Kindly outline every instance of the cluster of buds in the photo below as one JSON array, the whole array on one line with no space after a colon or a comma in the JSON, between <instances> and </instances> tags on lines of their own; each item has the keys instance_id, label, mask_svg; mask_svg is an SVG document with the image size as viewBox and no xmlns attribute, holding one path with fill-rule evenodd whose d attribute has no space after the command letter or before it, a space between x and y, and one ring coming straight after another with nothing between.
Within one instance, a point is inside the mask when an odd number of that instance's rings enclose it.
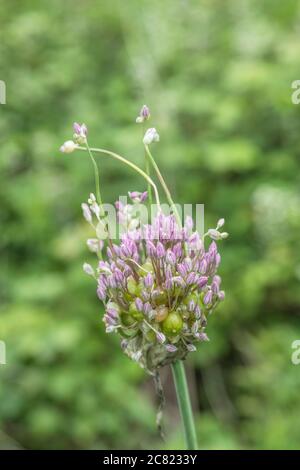
<instances>
[{"instance_id":1,"label":"cluster of buds","mask_svg":"<svg viewBox=\"0 0 300 470\"><path fill-rule=\"evenodd\" d=\"M209 232L202 238L194 229L190 217L181 229L178 224L174 215L164 215L161 211L155 218L152 224L141 224L136 228L129 230L122 235L120 244L111 244L107 249L107 261L100 260L96 272L87 264L84 269L88 274L96 276L98 285L97 290L98 297L105 305L104 321L107 333L117 333L121 339L121 346L125 353L151 373L157 368L179 359L184 359L188 353L196 350L196 344L208 340L205 330L208 317L224 297L224 291L220 290L221 278L216 274L221 259L215 240L211 241L206 251L204 241ZM141 197L141 193L132 193L133 199ZM220 228L221 220L217 227Z\"/></svg>"},{"instance_id":2,"label":"cluster of buds","mask_svg":"<svg viewBox=\"0 0 300 470\"><path fill-rule=\"evenodd\" d=\"M63 143L64 144L60 147L60 151L63 153L71 153L78 148L78 146L86 143L87 135L87 126L84 124L79 125L76 121L73 125L73 129L74 133L73 136L73 140L69 140Z\"/></svg>"}]
</instances>

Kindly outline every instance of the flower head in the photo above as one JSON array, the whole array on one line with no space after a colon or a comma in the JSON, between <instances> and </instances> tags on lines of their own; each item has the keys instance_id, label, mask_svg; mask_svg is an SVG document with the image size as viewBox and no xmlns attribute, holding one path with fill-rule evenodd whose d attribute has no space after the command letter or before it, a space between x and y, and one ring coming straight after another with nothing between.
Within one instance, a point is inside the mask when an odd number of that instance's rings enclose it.
<instances>
[{"instance_id":1,"label":"flower head","mask_svg":"<svg viewBox=\"0 0 300 470\"><path fill-rule=\"evenodd\" d=\"M103 319L107 333L118 333L122 341L122 348L126 354L150 372L156 368L185 357L188 353L196 350L196 344L207 339L205 332L207 318L224 298L224 292L220 290L221 278L216 274L220 260L216 244L213 240L206 249L200 235L192 230L193 225L189 219L184 227L179 226L174 215L165 215L160 211L151 224L139 224L136 228L125 231L119 244L110 246L107 250L107 261L99 261L96 277L98 282L97 293L99 298L106 306ZM96 238L88 241L89 249L95 251L100 247ZM88 205L83 205L84 216L89 222L91 210ZM130 198L140 200L142 193L132 192ZM90 266L85 265L85 271L93 276ZM88 204L95 203L91 197ZM195 245L195 239L202 242Z\"/></svg>"}]
</instances>

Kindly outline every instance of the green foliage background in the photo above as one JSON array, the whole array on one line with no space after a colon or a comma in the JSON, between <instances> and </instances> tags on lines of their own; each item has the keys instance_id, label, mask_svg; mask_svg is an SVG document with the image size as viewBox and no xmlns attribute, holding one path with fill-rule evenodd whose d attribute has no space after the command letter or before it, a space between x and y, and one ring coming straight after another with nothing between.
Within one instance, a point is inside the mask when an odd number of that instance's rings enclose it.
<instances>
[{"instance_id":1,"label":"green foliage background","mask_svg":"<svg viewBox=\"0 0 300 470\"><path fill-rule=\"evenodd\" d=\"M117 340L103 331L101 306L94 293L94 285L81 271L83 260L92 261L84 242L91 233L82 219L80 206L94 186L91 165L84 154L61 155L57 148L71 136L73 120L88 123L91 143L118 151L138 163L142 163L141 128L133 123L141 104L148 103L162 140L153 150L178 202L205 204L207 228L224 215L230 238L221 245L223 282L227 300L210 320L208 331L211 340L187 359L201 448L300 448L300 369L291 363L291 343L300 337L300 281L299 108L291 103L291 82L300 78L300 8L298 0L183 0L74 1L2 0L0 4L0 78L7 84L7 105L0 105L0 228L1 269L0 274L0 339L7 343L7 366L0 366L0 444L2 448L179 448L183 446L170 373L164 370L163 378L169 402L166 412L167 444L162 444L155 430L155 398L151 382L138 367L121 354ZM110 203L130 189L145 190L144 183L129 170L103 158L101 165L104 199Z\"/></svg>"}]
</instances>

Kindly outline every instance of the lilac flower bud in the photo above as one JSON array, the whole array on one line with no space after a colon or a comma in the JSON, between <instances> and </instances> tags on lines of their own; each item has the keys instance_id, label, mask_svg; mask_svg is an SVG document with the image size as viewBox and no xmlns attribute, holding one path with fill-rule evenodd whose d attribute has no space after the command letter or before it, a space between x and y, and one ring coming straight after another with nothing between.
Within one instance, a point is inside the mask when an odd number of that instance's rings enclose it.
<instances>
[{"instance_id":1,"label":"lilac flower bud","mask_svg":"<svg viewBox=\"0 0 300 470\"><path fill-rule=\"evenodd\" d=\"M136 123L142 123L149 119L150 117L150 111L147 105L143 105L140 111L139 115L136 119Z\"/></svg>"},{"instance_id":2,"label":"lilac flower bud","mask_svg":"<svg viewBox=\"0 0 300 470\"><path fill-rule=\"evenodd\" d=\"M207 270L207 262L205 258L203 258L200 263L199 268L199 270L201 274L205 274Z\"/></svg>"},{"instance_id":3,"label":"lilac flower bud","mask_svg":"<svg viewBox=\"0 0 300 470\"><path fill-rule=\"evenodd\" d=\"M212 292L213 291L209 290L208 291L205 295L203 299L204 304L207 305L211 303L212 301Z\"/></svg>"},{"instance_id":4,"label":"lilac flower bud","mask_svg":"<svg viewBox=\"0 0 300 470\"><path fill-rule=\"evenodd\" d=\"M152 309L152 307L150 303L148 302L146 302L143 307L143 312L148 316L150 312Z\"/></svg>"},{"instance_id":5,"label":"lilac flower bud","mask_svg":"<svg viewBox=\"0 0 300 470\"><path fill-rule=\"evenodd\" d=\"M102 240L94 239L88 239L87 241L87 245L90 251L95 253L100 252L103 248L103 242Z\"/></svg>"},{"instance_id":6,"label":"lilac flower bud","mask_svg":"<svg viewBox=\"0 0 300 470\"><path fill-rule=\"evenodd\" d=\"M188 304L188 310L191 312L193 312L196 306L196 304L194 300L190 300Z\"/></svg>"},{"instance_id":7,"label":"lilac flower bud","mask_svg":"<svg viewBox=\"0 0 300 470\"><path fill-rule=\"evenodd\" d=\"M158 241L156 249L156 254L158 258L163 258L165 254L165 250L163 245L160 241L159 243Z\"/></svg>"},{"instance_id":8,"label":"lilac flower bud","mask_svg":"<svg viewBox=\"0 0 300 470\"><path fill-rule=\"evenodd\" d=\"M116 282L121 284L124 280L124 275L120 269L116 268L114 271L114 275Z\"/></svg>"},{"instance_id":9,"label":"lilac flower bud","mask_svg":"<svg viewBox=\"0 0 300 470\"><path fill-rule=\"evenodd\" d=\"M154 142L159 142L159 135L156 130L155 128L149 128L146 132L144 136L143 141L144 145L149 145Z\"/></svg>"},{"instance_id":10,"label":"lilac flower bud","mask_svg":"<svg viewBox=\"0 0 300 470\"><path fill-rule=\"evenodd\" d=\"M64 143L60 148L60 151L63 153L71 153L79 146L71 140L69 140L65 142Z\"/></svg>"},{"instance_id":11,"label":"lilac flower bud","mask_svg":"<svg viewBox=\"0 0 300 470\"><path fill-rule=\"evenodd\" d=\"M106 297L107 293L106 295L106 289L102 286L98 286L97 291L98 298L102 301L105 301Z\"/></svg>"},{"instance_id":12,"label":"lilac flower bud","mask_svg":"<svg viewBox=\"0 0 300 470\"><path fill-rule=\"evenodd\" d=\"M221 234L221 238L224 239L228 238L229 234L226 232L222 232Z\"/></svg>"},{"instance_id":13,"label":"lilac flower bud","mask_svg":"<svg viewBox=\"0 0 300 470\"><path fill-rule=\"evenodd\" d=\"M161 332L157 332L156 337L158 342L162 344L166 341L166 339L165 335Z\"/></svg>"},{"instance_id":14,"label":"lilac flower bud","mask_svg":"<svg viewBox=\"0 0 300 470\"><path fill-rule=\"evenodd\" d=\"M156 255L156 248L152 241L148 240L150 241L147 241L147 254L152 257L155 257Z\"/></svg>"},{"instance_id":15,"label":"lilac flower bud","mask_svg":"<svg viewBox=\"0 0 300 470\"><path fill-rule=\"evenodd\" d=\"M91 224L92 222L92 215L89 207L86 203L82 203L81 206L83 212L83 216L87 222Z\"/></svg>"},{"instance_id":16,"label":"lilac flower bud","mask_svg":"<svg viewBox=\"0 0 300 470\"><path fill-rule=\"evenodd\" d=\"M174 245L173 250L172 250L175 255L177 259L181 257L182 255L182 248L181 243L178 243Z\"/></svg>"},{"instance_id":17,"label":"lilac flower bud","mask_svg":"<svg viewBox=\"0 0 300 470\"><path fill-rule=\"evenodd\" d=\"M85 273L91 276L95 276L95 272L91 265L87 263L84 263L83 265L83 269Z\"/></svg>"},{"instance_id":18,"label":"lilac flower bud","mask_svg":"<svg viewBox=\"0 0 300 470\"><path fill-rule=\"evenodd\" d=\"M171 344L167 344L166 346L165 344L165 348L168 352L172 353L177 351L177 347L175 345Z\"/></svg>"},{"instance_id":19,"label":"lilac flower bud","mask_svg":"<svg viewBox=\"0 0 300 470\"><path fill-rule=\"evenodd\" d=\"M143 307L144 307L142 300L140 298L136 298L135 301L135 305L138 311L141 312L143 311Z\"/></svg>"},{"instance_id":20,"label":"lilac flower bud","mask_svg":"<svg viewBox=\"0 0 300 470\"><path fill-rule=\"evenodd\" d=\"M144 278L144 283L145 287L150 288L153 286L154 281L153 277L151 273L148 273Z\"/></svg>"},{"instance_id":21,"label":"lilac flower bud","mask_svg":"<svg viewBox=\"0 0 300 470\"><path fill-rule=\"evenodd\" d=\"M195 317L198 321L201 317L201 310L199 306L200 305L196 305L194 313L195 315Z\"/></svg>"},{"instance_id":22,"label":"lilac flower bud","mask_svg":"<svg viewBox=\"0 0 300 470\"><path fill-rule=\"evenodd\" d=\"M205 285L206 287L206 285L208 281L208 277L206 276L200 276L200 277L197 283L198 286L201 290Z\"/></svg>"},{"instance_id":23,"label":"lilac flower bud","mask_svg":"<svg viewBox=\"0 0 300 470\"><path fill-rule=\"evenodd\" d=\"M140 203L144 202L147 198L148 194L148 192L146 191L142 193L140 192L134 191L132 192L128 192L129 197L131 198L133 202Z\"/></svg>"},{"instance_id":24,"label":"lilac flower bud","mask_svg":"<svg viewBox=\"0 0 300 470\"><path fill-rule=\"evenodd\" d=\"M190 272L186 280L187 285L191 285L195 283L197 278L195 277L197 276L196 273L192 272Z\"/></svg>"},{"instance_id":25,"label":"lilac flower bud","mask_svg":"<svg viewBox=\"0 0 300 470\"><path fill-rule=\"evenodd\" d=\"M87 135L87 127L84 123L81 125L76 122L73 125L73 129L76 135L83 137L86 137Z\"/></svg>"},{"instance_id":26,"label":"lilac flower bud","mask_svg":"<svg viewBox=\"0 0 300 470\"><path fill-rule=\"evenodd\" d=\"M216 268L218 267L221 261L221 255L218 253L217 252L215 260Z\"/></svg>"},{"instance_id":27,"label":"lilac flower bud","mask_svg":"<svg viewBox=\"0 0 300 470\"><path fill-rule=\"evenodd\" d=\"M197 351L196 347L192 344L187 344L187 348L190 352L194 352Z\"/></svg>"},{"instance_id":28,"label":"lilac flower bud","mask_svg":"<svg viewBox=\"0 0 300 470\"><path fill-rule=\"evenodd\" d=\"M177 265L177 270L179 274L183 277L185 277L187 274L187 270L186 266L182 263L181 263Z\"/></svg>"},{"instance_id":29,"label":"lilac flower bud","mask_svg":"<svg viewBox=\"0 0 300 470\"><path fill-rule=\"evenodd\" d=\"M207 335L205 334L207 333L202 332L200 333L198 333L198 339L201 341L209 341L209 339Z\"/></svg>"}]
</instances>

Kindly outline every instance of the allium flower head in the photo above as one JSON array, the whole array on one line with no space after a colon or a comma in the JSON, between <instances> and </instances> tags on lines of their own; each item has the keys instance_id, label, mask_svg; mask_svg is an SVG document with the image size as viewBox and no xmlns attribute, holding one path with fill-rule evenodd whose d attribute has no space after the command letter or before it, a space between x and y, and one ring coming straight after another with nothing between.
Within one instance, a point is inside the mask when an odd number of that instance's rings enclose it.
<instances>
[{"instance_id":1,"label":"allium flower head","mask_svg":"<svg viewBox=\"0 0 300 470\"><path fill-rule=\"evenodd\" d=\"M107 250L107 261L100 260L97 271L97 293L99 298L105 305L104 321L107 333L115 333L120 336L123 350L130 357L151 373L158 367L186 357L188 353L196 350L197 343L208 340L205 330L208 317L224 298L224 292L220 291L221 279L217 274L220 258L215 241L211 241L206 250L203 240L197 232L193 232L190 219L183 228L179 226L174 215L164 215L161 211L150 224L140 225L136 228L126 231L122 236L119 245L110 246ZM97 239L88 241L92 252L97 245ZM83 205L84 216L89 221L88 205ZM131 196L134 201L141 193L132 192ZM85 265L85 271L92 275L91 269ZM89 203L94 203L90 198Z\"/></svg>"}]
</instances>

